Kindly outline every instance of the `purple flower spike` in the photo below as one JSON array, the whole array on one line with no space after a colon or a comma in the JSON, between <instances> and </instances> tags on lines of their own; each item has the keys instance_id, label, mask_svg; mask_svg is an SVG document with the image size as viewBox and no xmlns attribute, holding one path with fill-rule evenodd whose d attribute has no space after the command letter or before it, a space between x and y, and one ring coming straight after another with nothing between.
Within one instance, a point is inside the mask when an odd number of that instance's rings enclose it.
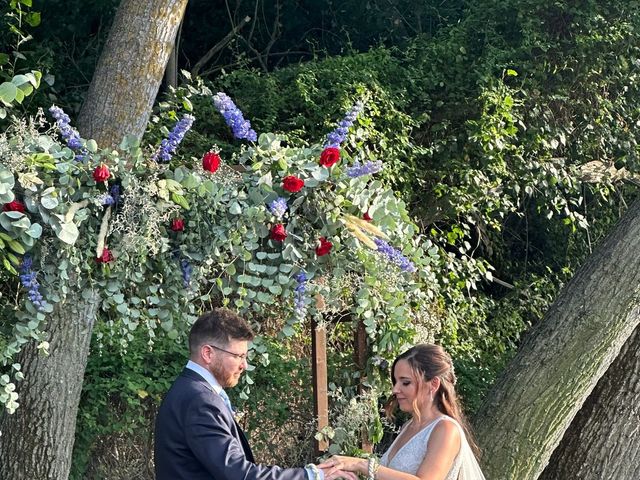
<instances>
[{"instance_id":1,"label":"purple flower spike","mask_svg":"<svg viewBox=\"0 0 640 480\"><path fill-rule=\"evenodd\" d=\"M213 102L215 106L223 116L227 124L232 130L236 139L246 139L255 142L257 139L257 133L252 129L249 121L244 119L242 112L238 108L228 95L222 92L218 92L213 98Z\"/></svg>"},{"instance_id":2,"label":"purple flower spike","mask_svg":"<svg viewBox=\"0 0 640 480\"><path fill-rule=\"evenodd\" d=\"M193 116L187 114L183 116L183 118L177 122L167 138L162 141L158 150L151 159L158 162L165 163L170 161L177 147L181 142L188 131L191 127L195 119Z\"/></svg>"},{"instance_id":3,"label":"purple flower spike","mask_svg":"<svg viewBox=\"0 0 640 480\"><path fill-rule=\"evenodd\" d=\"M286 199L282 197L278 197L278 198L270 203L268 207L271 213L278 219L281 220L288 209L288 207Z\"/></svg>"},{"instance_id":4,"label":"purple flower spike","mask_svg":"<svg viewBox=\"0 0 640 480\"><path fill-rule=\"evenodd\" d=\"M347 168L346 173L348 177L353 178L377 173L383 169L382 161L368 161L362 164L358 161L355 162L353 166Z\"/></svg>"},{"instance_id":5,"label":"purple flower spike","mask_svg":"<svg viewBox=\"0 0 640 480\"><path fill-rule=\"evenodd\" d=\"M307 308L305 300L307 277L305 272L301 270L295 277L297 285L294 289L294 309L295 317L300 321L304 320L306 314Z\"/></svg>"},{"instance_id":6,"label":"purple flower spike","mask_svg":"<svg viewBox=\"0 0 640 480\"><path fill-rule=\"evenodd\" d=\"M56 125L62 137L65 141L70 149L77 151L75 159L82 162L85 159L87 152L83 147L81 138L77 130L70 126L70 117L59 107L54 105L49 108L49 111L56 121Z\"/></svg>"},{"instance_id":7,"label":"purple flower spike","mask_svg":"<svg viewBox=\"0 0 640 480\"><path fill-rule=\"evenodd\" d=\"M325 148L330 147L339 148L344 141L348 132L348 129L352 126L358 115L362 110L364 106L363 102L358 101L349 111L336 129L327 135L327 139L324 146Z\"/></svg>"},{"instance_id":8,"label":"purple flower spike","mask_svg":"<svg viewBox=\"0 0 640 480\"><path fill-rule=\"evenodd\" d=\"M32 265L32 261L31 257L27 255L23 259L20 269L21 273L20 278L22 285L26 288L29 299L38 311L44 311L47 304L39 290L40 285L36 277L38 275L31 269Z\"/></svg>"},{"instance_id":9,"label":"purple flower spike","mask_svg":"<svg viewBox=\"0 0 640 480\"><path fill-rule=\"evenodd\" d=\"M416 271L416 268L413 262L412 262L399 251L393 247L383 240L377 238L374 240L378 248L378 252L387 258L387 260L394 264L398 266L402 271L412 273Z\"/></svg>"},{"instance_id":10,"label":"purple flower spike","mask_svg":"<svg viewBox=\"0 0 640 480\"><path fill-rule=\"evenodd\" d=\"M191 280L193 270L191 265L186 258L180 258L180 265L182 273L183 281L184 288L189 289Z\"/></svg>"}]
</instances>

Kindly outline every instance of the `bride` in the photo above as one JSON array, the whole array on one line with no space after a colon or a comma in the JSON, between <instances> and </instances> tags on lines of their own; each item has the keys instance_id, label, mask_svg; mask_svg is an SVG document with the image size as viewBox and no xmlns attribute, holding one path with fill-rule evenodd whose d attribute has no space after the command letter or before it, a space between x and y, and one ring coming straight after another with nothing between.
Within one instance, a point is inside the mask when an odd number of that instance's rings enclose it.
<instances>
[{"instance_id":1,"label":"bride","mask_svg":"<svg viewBox=\"0 0 640 480\"><path fill-rule=\"evenodd\" d=\"M396 407L413 416L402 428L398 436L382 457L379 464L374 458L365 459L343 456L333 456L318 467L329 468L328 473L338 469L362 474L369 480L485 480L474 454L478 450L459 405L455 391L456 378L450 356L439 346L430 344L418 344L395 359L392 369L393 393L395 398L388 408L387 414L391 414Z\"/></svg>"}]
</instances>

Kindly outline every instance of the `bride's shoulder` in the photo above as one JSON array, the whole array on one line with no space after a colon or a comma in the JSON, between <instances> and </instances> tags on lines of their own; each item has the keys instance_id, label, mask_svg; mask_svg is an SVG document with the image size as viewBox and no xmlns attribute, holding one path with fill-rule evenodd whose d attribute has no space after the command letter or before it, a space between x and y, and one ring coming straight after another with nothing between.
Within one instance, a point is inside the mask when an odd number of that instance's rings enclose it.
<instances>
[{"instance_id":1,"label":"bride's shoulder","mask_svg":"<svg viewBox=\"0 0 640 480\"><path fill-rule=\"evenodd\" d=\"M461 435L460 426L456 420L450 417L445 415L437 423L434 427L430 437L436 441L440 441L445 443L449 443L453 445L459 444L461 440Z\"/></svg>"},{"instance_id":2,"label":"bride's shoulder","mask_svg":"<svg viewBox=\"0 0 640 480\"><path fill-rule=\"evenodd\" d=\"M455 419L447 415L443 415L441 416L439 424L445 424L449 426L448 428L462 430L462 427L460 423Z\"/></svg>"}]
</instances>

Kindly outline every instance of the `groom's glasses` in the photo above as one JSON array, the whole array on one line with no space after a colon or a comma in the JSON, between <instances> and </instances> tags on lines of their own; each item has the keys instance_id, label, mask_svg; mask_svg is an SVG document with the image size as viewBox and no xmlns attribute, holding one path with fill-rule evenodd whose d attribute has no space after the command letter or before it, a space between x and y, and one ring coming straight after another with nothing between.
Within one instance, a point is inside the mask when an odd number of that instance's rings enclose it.
<instances>
[{"instance_id":1,"label":"groom's glasses","mask_svg":"<svg viewBox=\"0 0 640 480\"><path fill-rule=\"evenodd\" d=\"M247 359L247 355L246 353L242 354L235 353L221 348L214 345L208 344L208 346L217 350L221 351L230 355L242 361L246 361Z\"/></svg>"}]
</instances>

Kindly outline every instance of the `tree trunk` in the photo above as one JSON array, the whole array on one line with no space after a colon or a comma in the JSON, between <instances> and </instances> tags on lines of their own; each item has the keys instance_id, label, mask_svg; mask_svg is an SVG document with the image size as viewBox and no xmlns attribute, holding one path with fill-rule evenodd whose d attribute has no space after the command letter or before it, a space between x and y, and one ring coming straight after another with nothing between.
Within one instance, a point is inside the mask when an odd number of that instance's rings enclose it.
<instances>
[{"instance_id":1,"label":"tree trunk","mask_svg":"<svg viewBox=\"0 0 640 480\"><path fill-rule=\"evenodd\" d=\"M549 464L539 479L550 480L577 478L584 480L605 480L636 479L640 478L640 326L624 346L620 354L601 379L565 434L559 447L554 451Z\"/></svg>"},{"instance_id":2,"label":"tree trunk","mask_svg":"<svg viewBox=\"0 0 640 480\"><path fill-rule=\"evenodd\" d=\"M495 480L509 479L535 480L546 466L552 453L576 414L640 321L640 202L635 202L613 231L562 291L545 316L524 339L518 353L489 394L476 417L476 432L484 451L483 455L487 479Z\"/></svg>"},{"instance_id":3,"label":"tree trunk","mask_svg":"<svg viewBox=\"0 0 640 480\"><path fill-rule=\"evenodd\" d=\"M94 74L87 97L78 118L78 128L83 137L95 139L100 146L105 147L117 145L127 133L140 138L144 133L177 33L188 0L122 0Z\"/></svg>"},{"instance_id":4,"label":"tree trunk","mask_svg":"<svg viewBox=\"0 0 640 480\"><path fill-rule=\"evenodd\" d=\"M26 345L17 360L22 364L25 378L20 386L20 407L14 415L4 415L0 420L0 479L17 479L60 480L68 478L76 425L76 417L94 322L100 297L94 292L93 298L83 299L79 293L69 295L64 303L57 305L46 326L50 341L50 356L40 356L34 344ZM126 133L141 137L144 132L186 4L188 0L123 0L118 10L108 39L101 56L78 121L78 127L85 138L94 138L101 146L106 147L118 144Z\"/></svg>"},{"instance_id":5,"label":"tree trunk","mask_svg":"<svg viewBox=\"0 0 640 480\"><path fill-rule=\"evenodd\" d=\"M82 299L79 292L71 295L61 304L57 304L47 324L46 331L50 339L50 356L39 354L35 341L25 345L17 360L22 366L25 378L18 386L20 406L13 415L4 414L0 420L0 479L13 479L59 480L68 478L74 441L76 418L92 331L98 305L98 297L96 291L89 300Z\"/></svg>"},{"instance_id":6,"label":"tree trunk","mask_svg":"<svg viewBox=\"0 0 640 480\"><path fill-rule=\"evenodd\" d=\"M176 44L169 57L167 64L164 78L165 82L165 89L173 88L177 88L178 84L178 63L177 54L178 42L176 39Z\"/></svg>"}]
</instances>

